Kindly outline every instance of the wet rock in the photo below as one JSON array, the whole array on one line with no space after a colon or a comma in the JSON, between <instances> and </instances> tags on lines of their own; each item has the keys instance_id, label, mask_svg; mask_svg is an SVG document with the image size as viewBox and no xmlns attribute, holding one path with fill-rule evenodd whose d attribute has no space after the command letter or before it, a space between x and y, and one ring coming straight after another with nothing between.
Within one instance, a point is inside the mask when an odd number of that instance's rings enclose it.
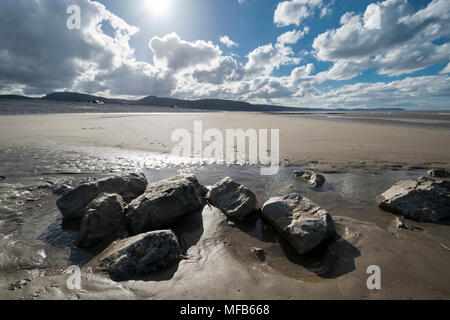
<instances>
[{"instance_id":1,"label":"wet rock","mask_svg":"<svg viewBox=\"0 0 450 320\"><path fill-rule=\"evenodd\" d=\"M263 205L262 212L263 218L274 227L274 228L285 240L289 242L296 251L300 254L305 254L316 247L323 241L335 236L335 229L333 220L328 212L318 206L310 200L296 193L292 193L281 197L274 197L270 199Z\"/></svg>"},{"instance_id":2,"label":"wet rock","mask_svg":"<svg viewBox=\"0 0 450 320\"><path fill-rule=\"evenodd\" d=\"M145 193L131 202L126 209L126 215L129 232L134 235L152 230L162 229L167 227L179 218L185 215L199 210L203 207L205 191L206 187L200 185L198 181L194 175L180 175L164 180L149 184Z\"/></svg>"},{"instance_id":3,"label":"wet rock","mask_svg":"<svg viewBox=\"0 0 450 320\"><path fill-rule=\"evenodd\" d=\"M86 266L91 267L95 270L108 272L111 278L115 280L127 280L133 277L160 270L180 259L181 250L177 239L174 233L170 230L161 230L141 234L126 239L115 241L98 256Z\"/></svg>"},{"instance_id":4,"label":"wet rock","mask_svg":"<svg viewBox=\"0 0 450 320\"><path fill-rule=\"evenodd\" d=\"M67 185L64 184L57 187L52 190L52 193L56 195L63 195L67 192L73 189L71 187Z\"/></svg>"},{"instance_id":5,"label":"wet rock","mask_svg":"<svg viewBox=\"0 0 450 320\"><path fill-rule=\"evenodd\" d=\"M8 290L14 291L15 290L19 290L23 288L25 286L30 282L31 282L31 279L24 279L15 282L9 285Z\"/></svg>"},{"instance_id":6,"label":"wet rock","mask_svg":"<svg viewBox=\"0 0 450 320\"><path fill-rule=\"evenodd\" d=\"M226 177L215 184L209 192L207 196L209 203L224 212L227 217L243 221L249 214L259 210L256 197L252 191L244 186L234 181L230 177Z\"/></svg>"},{"instance_id":7,"label":"wet rock","mask_svg":"<svg viewBox=\"0 0 450 320\"><path fill-rule=\"evenodd\" d=\"M96 198L102 193L112 193L122 195L123 200L127 203L136 198L144 192L148 184L147 180L143 174L137 174L134 173L125 175L116 176L89 183L85 183L69 191L57 200L57 206L61 212L64 219L72 219L81 218L90 202Z\"/></svg>"},{"instance_id":8,"label":"wet rock","mask_svg":"<svg viewBox=\"0 0 450 320\"><path fill-rule=\"evenodd\" d=\"M395 221L396 228L399 229L405 229L405 230L409 229L407 225L405 224L403 220L398 217L397 217Z\"/></svg>"},{"instance_id":9,"label":"wet rock","mask_svg":"<svg viewBox=\"0 0 450 320\"><path fill-rule=\"evenodd\" d=\"M450 181L440 180L435 180L425 177L421 177L416 180L406 180L398 182L382 194L377 197L377 202L379 207L384 210L414 220L422 222L433 222L437 223L444 218L450 217Z\"/></svg>"},{"instance_id":10,"label":"wet rock","mask_svg":"<svg viewBox=\"0 0 450 320\"><path fill-rule=\"evenodd\" d=\"M435 168L433 169L428 171L428 176L432 178L441 178L445 179L450 178L450 172L443 168Z\"/></svg>"},{"instance_id":11,"label":"wet rock","mask_svg":"<svg viewBox=\"0 0 450 320\"><path fill-rule=\"evenodd\" d=\"M252 251L260 261L265 261L265 251L263 249L259 248L252 248Z\"/></svg>"},{"instance_id":12,"label":"wet rock","mask_svg":"<svg viewBox=\"0 0 450 320\"><path fill-rule=\"evenodd\" d=\"M294 178L305 183L307 183L315 187L322 187L325 182L325 178L323 175L315 173L311 171L294 171Z\"/></svg>"},{"instance_id":13,"label":"wet rock","mask_svg":"<svg viewBox=\"0 0 450 320\"><path fill-rule=\"evenodd\" d=\"M111 241L120 237L126 229L126 219L124 211L125 205L121 196L116 194L102 194L89 204L86 211L83 216L80 231L75 241L75 246L82 248L90 248L105 241Z\"/></svg>"}]
</instances>

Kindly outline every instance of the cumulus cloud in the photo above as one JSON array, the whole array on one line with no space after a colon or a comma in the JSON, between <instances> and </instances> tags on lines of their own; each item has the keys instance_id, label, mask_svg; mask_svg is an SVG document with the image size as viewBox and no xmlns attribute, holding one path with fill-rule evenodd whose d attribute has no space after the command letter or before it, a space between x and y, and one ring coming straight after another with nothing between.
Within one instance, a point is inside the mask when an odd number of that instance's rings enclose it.
<instances>
[{"instance_id":1,"label":"cumulus cloud","mask_svg":"<svg viewBox=\"0 0 450 320\"><path fill-rule=\"evenodd\" d=\"M335 78L348 78L349 71L340 66L353 64L352 68L362 71L368 68L377 67L379 73L393 76L410 73L447 60L450 53L450 48L447 43L440 45L433 43L434 40L450 35L450 30L448 26L450 22L450 2L446 0L433 0L427 7L416 12L407 0L389 0L370 4L362 15L347 13L340 18L341 25L339 28L326 31L315 38L313 45L315 55L319 61L331 61L335 63L329 73ZM339 68L345 73L340 76L336 73ZM352 72L355 76L361 72Z\"/></svg>"},{"instance_id":2,"label":"cumulus cloud","mask_svg":"<svg viewBox=\"0 0 450 320\"><path fill-rule=\"evenodd\" d=\"M116 88L126 86L120 73L128 74L132 71L143 80L151 82L156 72L146 72L139 73L134 58L134 51L129 44L130 38L140 30L136 27L128 24L123 20L110 12L101 3L85 0L62 1L42 0L38 1L20 0L5 0L0 3L0 28L3 32L0 38L0 91L7 91L9 87L13 86L20 89L17 93L34 95L59 90L82 88L91 91L87 84L101 86L96 82L102 75L111 74L116 78ZM79 6L82 12L81 29L69 30L66 26L67 15L66 10L68 6L73 4ZM114 35L110 36L104 33L102 29L102 23L108 23L114 31ZM171 85L170 80L166 85Z\"/></svg>"},{"instance_id":3,"label":"cumulus cloud","mask_svg":"<svg viewBox=\"0 0 450 320\"><path fill-rule=\"evenodd\" d=\"M440 74L446 74L450 73L450 62L449 62L446 67L442 70L441 69Z\"/></svg>"},{"instance_id":4,"label":"cumulus cloud","mask_svg":"<svg viewBox=\"0 0 450 320\"><path fill-rule=\"evenodd\" d=\"M328 70L316 70L313 63L303 64L302 53L294 51L292 44L298 43L309 31L309 27L297 27L280 34L273 42L261 45L240 56L223 54L218 44L204 40L186 41L175 33L149 39L148 49L153 56L153 61L138 61L130 41L140 30L113 14L98 2L86 0L1 0L0 5L0 30L5 30L0 38L0 93L42 94L58 90L69 90L113 96L132 96L157 95L192 99L199 98L218 98L309 107L372 107L395 106L425 108L429 106L448 106L450 91L449 78L450 64L440 71L440 75L408 78L390 82L360 83L329 87L323 82L348 80L362 74L369 68L376 68L381 75L396 76L420 70L432 65L448 63L450 48L448 43L440 40L450 35L450 1L434 0L421 10L416 10L405 0L390 0L370 4L362 14L346 13L341 17L339 26L319 35L314 39L311 58L333 63ZM328 14L329 5L318 0L289 0L278 3L274 16L275 23L280 26L300 25L304 19L316 13L318 17ZM71 3L81 6L82 20L80 31L66 29L66 9ZM219 41L230 48L236 45L228 36L222 36ZM113 32L104 33L104 24L109 24ZM375 28L380 21L382 29Z\"/></svg>"},{"instance_id":5,"label":"cumulus cloud","mask_svg":"<svg viewBox=\"0 0 450 320\"><path fill-rule=\"evenodd\" d=\"M286 32L282 34L278 37L277 42L283 44L293 44L297 43L299 39L303 38L305 34L309 33L309 27L306 26L303 30L303 31L298 30L294 30Z\"/></svg>"},{"instance_id":6,"label":"cumulus cloud","mask_svg":"<svg viewBox=\"0 0 450 320\"><path fill-rule=\"evenodd\" d=\"M233 41L227 36L223 36L221 37L220 38L220 42L224 44L225 45L230 48L234 46L238 46L238 44Z\"/></svg>"},{"instance_id":7,"label":"cumulus cloud","mask_svg":"<svg viewBox=\"0 0 450 320\"><path fill-rule=\"evenodd\" d=\"M321 0L291 0L278 3L277 7L274 13L274 23L278 26L288 26L293 24L299 26L303 20L313 15L316 9L321 8L323 4Z\"/></svg>"},{"instance_id":8,"label":"cumulus cloud","mask_svg":"<svg viewBox=\"0 0 450 320\"><path fill-rule=\"evenodd\" d=\"M149 41L149 46L154 55L154 62L156 66L163 68L168 68L173 71L177 71L191 67L207 66L219 58L222 54L220 48L212 43L200 40L193 42L183 41L175 32L161 37L154 37Z\"/></svg>"}]
</instances>

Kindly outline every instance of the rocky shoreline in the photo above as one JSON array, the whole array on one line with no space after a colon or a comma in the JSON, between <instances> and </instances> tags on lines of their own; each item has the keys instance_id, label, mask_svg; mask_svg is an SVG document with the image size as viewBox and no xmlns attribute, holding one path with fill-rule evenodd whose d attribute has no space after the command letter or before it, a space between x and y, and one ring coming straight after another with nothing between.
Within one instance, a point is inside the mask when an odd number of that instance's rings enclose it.
<instances>
[{"instance_id":1,"label":"rocky shoreline","mask_svg":"<svg viewBox=\"0 0 450 320\"><path fill-rule=\"evenodd\" d=\"M258 203L255 194L245 186L234 181L229 177L225 177L209 188L199 183L195 175L189 174L180 175L156 182L149 183L144 175L131 173L82 184L65 192L56 203L63 217L63 223L80 226L74 228L79 232L75 241L76 246L99 253L87 264L91 270L107 272L112 279L126 280L163 269L180 260L184 254L176 235L171 229L176 222L187 215L202 211L204 206L214 206L227 217L230 225L244 221L253 214L259 215L267 223L300 255L304 255L326 243L330 239L337 239L335 225L331 214L301 194L293 193L268 199L261 207ZM378 206L382 209L414 220L438 223L443 219L450 217L450 183L447 179L450 175L445 169L434 169L428 172L429 177L420 177L416 180L399 181L386 191L377 197ZM294 178L310 184L316 188L323 186L326 178L315 172L294 171ZM265 261L265 251L259 247L251 249L261 261ZM397 229L408 229L401 219L397 224Z\"/></svg>"}]
</instances>

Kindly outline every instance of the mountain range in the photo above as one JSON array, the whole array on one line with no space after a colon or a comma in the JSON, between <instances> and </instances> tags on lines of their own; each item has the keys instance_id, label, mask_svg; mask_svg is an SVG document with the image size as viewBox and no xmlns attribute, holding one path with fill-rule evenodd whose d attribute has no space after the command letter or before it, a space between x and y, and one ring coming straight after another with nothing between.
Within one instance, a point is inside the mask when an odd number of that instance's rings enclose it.
<instances>
[{"instance_id":1,"label":"mountain range","mask_svg":"<svg viewBox=\"0 0 450 320\"><path fill-rule=\"evenodd\" d=\"M124 104L144 106L171 107L192 109L230 111L293 111L330 111L334 110L341 111L349 110L356 111L368 110L366 109L348 109L338 108L334 109L314 108L303 108L261 104L253 104L245 102L219 99L181 100L183 99L157 97L155 96L150 96L137 100L133 100L109 98L74 92L54 92L40 98L35 98L18 95L0 95L0 99L27 100L38 100L57 101L72 102L91 103L96 100L102 101L106 104ZM405 110L401 108L378 108L373 110Z\"/></svg>"}]
</instances>

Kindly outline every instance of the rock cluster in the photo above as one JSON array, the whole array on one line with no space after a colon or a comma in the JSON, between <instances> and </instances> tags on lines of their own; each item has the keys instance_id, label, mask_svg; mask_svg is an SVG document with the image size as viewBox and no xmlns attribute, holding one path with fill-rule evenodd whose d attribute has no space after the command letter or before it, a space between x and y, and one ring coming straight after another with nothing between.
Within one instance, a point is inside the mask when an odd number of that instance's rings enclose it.
<instances>
[{"instance_id":1,"label":"rock cluster","mask_svg":"<svg viewBox=\"0 0 450 320\"><path fill-rule=\"evenodd\" d=\"M163 268L179 260L182 250L175 234L169 229L179 218L202 209L206 202L218 208L230 219L242 221L248 218L251 214L261 212L256 196L251 190L228 177L223 178L209 190L198 182L194 175L180 175L161 181L149 183L143 174L128 174L83 184L75 188L67 190L57 201L57 206L61 211L64 220L81 219L81 225L75 243L77 247L89 249L98 246L109 246L88 264L94 269L108 272L113 279L124 280ZM262 209L262 217L301 254L305 254L334 235L334 226L332 218L327 212L300 195L292 194L282 197L272 198L265 203ZM264 250L255 247L254 254L262 261L266 260Z\"/></svg>"},{"instance_id":2,"label":"rock cluster","mask_svg":"<svg viewBox=\"0 0 450 320\"><path fill-rule=\"evenodd\" d=\"M94 182L81 184L77 187L66 192L58 199L56 203L63 216L64 219L71 219L82 218L88 205L102 193L108 193L120 195L126 203L127 203L139 196L145 191L148 183L144 175L132 173L132 174L111 177Z\"/></svg>"}]
</instances>

